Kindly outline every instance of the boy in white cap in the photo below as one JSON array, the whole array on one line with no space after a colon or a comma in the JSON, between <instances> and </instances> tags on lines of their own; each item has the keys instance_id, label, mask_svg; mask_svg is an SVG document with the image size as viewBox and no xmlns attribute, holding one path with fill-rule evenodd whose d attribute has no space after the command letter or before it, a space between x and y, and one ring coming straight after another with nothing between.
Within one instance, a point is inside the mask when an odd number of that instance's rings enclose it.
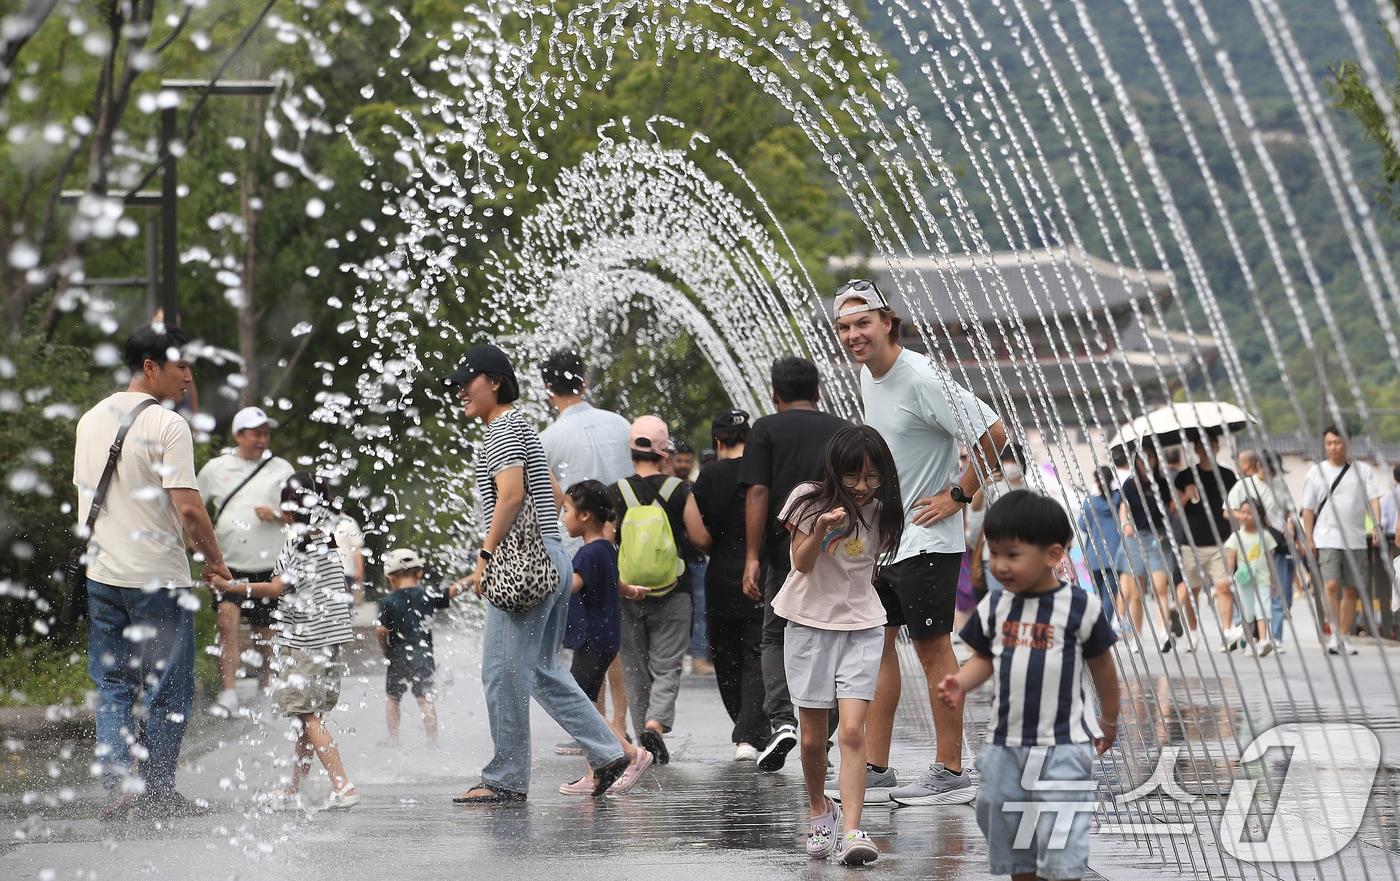
<instances>
[{"instance_id":1,"label":"boy in white cap","mask_svg":"<svg viewBox=\"0 0 1400 881\"><path fill-rule=\"evenodd\" d=\"M426 736L430 747L437 748L437 720L433 694L433 675L435 671L431 626L435 610L446 608L456 593L455 589L431 592L420 584L424 574L424 562L414 550L397 547L386 554L384 569L390 592L380 600L376 636L387 661L386 680L386 719L388 736L384 745L398 747L400 740L400 700L411 689L420 706Z\"/></svg>"},{"instance_id":2,"label":"boy in white cap","mask_svg":"<svg viewBox=\"0 0 1400 881\"><path fill-rule=\"evenodd\" d=\"M234 448L210 460L198 473L197 482L202 498L211 505L213 526L233 578L256 583L270 581L285 538L279 493L295 470L289 462L268 452L272 429L278 426L260 407L246 407L236 413L231 426ZM209 711L224 718L238 710L236 685L241 659L239 641L240 618L252 629L253 645L261 657L258 682L262 688L268 685L273 616L279 600L224 596L217 602L217 640L220 650L221 694Z\"/></svg>"}]
</instances>

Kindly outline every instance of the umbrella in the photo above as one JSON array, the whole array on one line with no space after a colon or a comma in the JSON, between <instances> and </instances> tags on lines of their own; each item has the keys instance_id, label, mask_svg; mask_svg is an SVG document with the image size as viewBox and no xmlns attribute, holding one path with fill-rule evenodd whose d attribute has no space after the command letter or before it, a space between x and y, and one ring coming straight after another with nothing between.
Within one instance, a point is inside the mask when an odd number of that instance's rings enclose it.
<instances>
[{"instance_id":1,"label":"umbrella","mask_svg":"<svg viewBox=\"0 0 1400 881\"><path fill-rule=\"evenodd\" d=\"M1205 435L1218 435L1228 432L1239 432L1251 424L1257 424L1257 419L1236 405L1218 401L1198 401L1193 403L1176 403L1156 409L1122 427L1110 443L1110 447L1124 447L1153 437L1159 447L1175 446Z\"/></svg>"}]
</instances>

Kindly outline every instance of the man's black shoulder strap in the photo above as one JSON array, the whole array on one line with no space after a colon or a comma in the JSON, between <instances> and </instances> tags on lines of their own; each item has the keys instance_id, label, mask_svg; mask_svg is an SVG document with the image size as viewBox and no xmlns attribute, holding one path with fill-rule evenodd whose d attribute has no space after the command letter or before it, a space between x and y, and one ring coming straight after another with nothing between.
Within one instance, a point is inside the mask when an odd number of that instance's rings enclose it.
<instances>
[{"instance_id":1,"label":"man's black shoulder strap","mask_svg":"<svg viewBox=\"0 0 1400 881\"><path fill-rule=\"evenodd\" d=\"M222 514L232 499L254 479L261 470L275 458L270 455L263 458L249 475L248 475L225 496L213 518L212 525L217 525Z\"/></svg>"},{"instance_id":2,"label":"man's black shoulder strap","mask_svg":"<svg viewBox=\"0 0 1400 881\"><path fill-rule=\"evenodd\" d=\"M96 488L86 522L84 533L80 540L85 548L90 541L95 523L105 502L127 435L142 412L158 402L153 398L148 398L135 406L122 423L110 449L106 465Z\"/></svg>"}]
</instances>

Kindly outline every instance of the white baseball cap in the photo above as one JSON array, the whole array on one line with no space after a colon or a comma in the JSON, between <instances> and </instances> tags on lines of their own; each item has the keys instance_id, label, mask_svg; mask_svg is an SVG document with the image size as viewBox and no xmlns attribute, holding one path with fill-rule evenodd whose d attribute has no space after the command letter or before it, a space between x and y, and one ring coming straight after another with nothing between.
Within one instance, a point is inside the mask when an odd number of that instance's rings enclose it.
<instances>
[{"instance_id":1,"label":"white baseball cap","mask_svg":"<svg viewBox=\"0 0 1400 881\"><path fill-rule=\"evenodd\" d=\"M835 318L839 318L868 311L890 309L887 299L873 282L863 279L854 279L841 285L836 294L833 309Z\"/></svg>"},{"instance_id":2,"label":"white baseball cap","mask_svg":"<svg viewBox=\"0 0 1400 881\"><path fill-rule=\"evenodd\" d=\"M384 571L386 575L392 575L408 570L424 568L423 560L415 551L405 548L396 548L389 551L385 556Z\"/></svg>"},{"instance_id":3,"label":"white baseball cap","mask_svg":"<svg viewBox=\"0 0 1400 881\"><path fill-rule=\"evenodd\" d=\"M266 425L270 428L278 428L278 422L268 417L264 410L258 407L246 407L237 412L232 421L232 431L235 435L242 430L256 428Z\"/></svg>"}]
</instances>

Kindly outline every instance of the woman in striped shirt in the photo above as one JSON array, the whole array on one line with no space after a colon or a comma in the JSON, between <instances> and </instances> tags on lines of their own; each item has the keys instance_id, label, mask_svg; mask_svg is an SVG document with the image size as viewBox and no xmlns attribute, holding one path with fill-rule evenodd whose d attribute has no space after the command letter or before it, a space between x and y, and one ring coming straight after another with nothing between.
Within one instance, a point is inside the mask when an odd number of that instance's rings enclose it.
<instances>
[{"instance_id":1,"label":"woman in striped shirt","mask_svg":"<svg viewBox=\"0 0 1400 881\"><path fill-rule=\"evenodd\" d=\"M529 700L533 696L583 749L594 775L593 797L601 796L637 762L637 748L619 740L558 658L566 623L573 568L561 542L558 527L557 494L538 433L512 405L520 394L514 370L504 353L493 345L477 345L445 383L455 389L467 417L480 419L487 427L475 463L476 487L487 529L475 572L458 586L470 586L480 597L482 580L494 552L517 524L527 493L532 500L542 538L560 579L556 591L525 612L505 612L487 603L483 649L482 676L495 755L482 770L481 781L453 801L459 804L488 804L525 801L529 783L531 754Z\"/></svg>"}]
</instances>

